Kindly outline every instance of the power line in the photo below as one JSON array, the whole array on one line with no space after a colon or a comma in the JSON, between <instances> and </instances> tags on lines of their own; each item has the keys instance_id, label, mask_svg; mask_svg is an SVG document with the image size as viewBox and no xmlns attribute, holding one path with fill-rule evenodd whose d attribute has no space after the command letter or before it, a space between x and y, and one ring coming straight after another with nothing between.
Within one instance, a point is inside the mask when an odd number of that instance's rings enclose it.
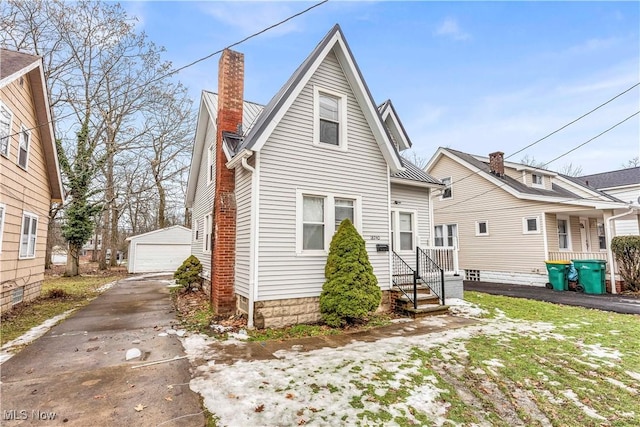
<instances>
[{"instance_id":1,"label":"power line","mask_svg":"<svg viewBox=\"0 0 640 427\"><path fill-rule=\"evenodd\" d=\"M640 81L624 91L603 103L593 109L561 127L532 143L513 153L506 157L507 159L539 143L569 126L573 124L596 111L602 107L608 104L614 100L630 91L636 87L640 85Z\"/></svg>"},{"instance_id":2,"label":"power line","mask_svg":"<svg viewBox=\"0 0 640 427\"><path fill-rule=\"evenodd\" d=\"M185 69L208 59L216 55L221 53L225 50L241 44L279 26L284 24L289 21L310 11L315 8L327 3L330 0L323 0L315 4L280 21L250 35L221 49L218 50L178 68L145 83L134 87L118 95L119 96L125 95L150 84L174 75ZM34 130L54 122L53 117L51 120L39 124L38 125L24 130ZM55 121L63 120L76 114L76 110L70 113L56 118ZM14 136L20 135L21 131L6 136L10 138Z\"/></svg>"},{"instance_id":3,"label":"power line","mask_svg":"<svg viewBox=\"0 0 640 427\"><path fill-rule=\"evenodd\" d=\"M541 142L564 129L596 111L602 107L608 104L614 100L627 93L636 87L640 86L640 82L633 85L622 92L619 93L613 97L584 114L559 128L551 132L545 136L539 139L519 150L505 157L506 160L521 152ZM473 172L457 181L458 183L479 173L481 171L476 171L478 172Z\"/></svg>"},{"instance_id":4,"label":"power line","mask_svg":"<svg viewBox=\"0 0 640 427\"><path fill-rule=\"evenodd\" d=\"M552 160L544 164L543 167L559 159L584 146L629 120L640 113L640 111L638 111L607 129L599 134L563 153ZM442 211L459 204L464 203L498 189L502 188L509 183L505 182L502 184L494 187L482 193L474 195L466 199L449 205L445 207L439 208L434 210ZM479 170L457 181L457 184L464 179L479 173L483 170ZM565 200L567 201L580 200L579 198Z\"/></svg>"}]
</instances>

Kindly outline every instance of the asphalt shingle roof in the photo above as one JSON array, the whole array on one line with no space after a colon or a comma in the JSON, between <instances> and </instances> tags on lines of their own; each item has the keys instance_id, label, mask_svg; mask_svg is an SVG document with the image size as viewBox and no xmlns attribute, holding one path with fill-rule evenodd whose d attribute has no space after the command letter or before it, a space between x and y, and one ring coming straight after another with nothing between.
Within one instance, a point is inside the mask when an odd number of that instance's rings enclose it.
<instances>
[{"instance_id":1,"label":"asphalt shingle roof","mask_svg":"<svg viewBox=\"0 0 640 427\"><path fill-rule=\"evenodd\" d=\"M11 75L40 60L40 57L33 55L0 48L0 61L1 65L0 70L0 79L3 79Z\"/></svg>"},{"instance_id":2,"label":"asphalt shingle roof","mask_svg":"<svg viewBox=\"0 0 640 427\"><path fill-rule=\"evenodd\" d=\"M640 167L633 167L624 169L582 176L576 178L584 184L597 189L617 187L629 185L640 184Z\"/></svg>"}]
</instances>

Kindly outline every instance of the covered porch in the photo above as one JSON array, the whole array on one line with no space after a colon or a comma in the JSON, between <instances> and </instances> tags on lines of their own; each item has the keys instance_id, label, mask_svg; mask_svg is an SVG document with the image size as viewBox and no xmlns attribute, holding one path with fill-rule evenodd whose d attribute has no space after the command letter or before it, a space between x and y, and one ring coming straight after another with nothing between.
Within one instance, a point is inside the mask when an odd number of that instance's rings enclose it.
<instances>
[{"instance_id":1,"label":"covered porch","mask_svg":"<svg viewBox=\"0 0 640 427\"><path fill-rule=\"evenodd\" d=\"M611 241L616 235L616 221L625 221L634 220L640 225L640 213L637 207L631 207L627 209L595 209L570 211L544 212L544 241L546 260L578 260L597 259L606 261L606 279L611 285L611 293L617 293L622 279L619 274L618 267L611 249Z\"/></svg>"}]
</instances>

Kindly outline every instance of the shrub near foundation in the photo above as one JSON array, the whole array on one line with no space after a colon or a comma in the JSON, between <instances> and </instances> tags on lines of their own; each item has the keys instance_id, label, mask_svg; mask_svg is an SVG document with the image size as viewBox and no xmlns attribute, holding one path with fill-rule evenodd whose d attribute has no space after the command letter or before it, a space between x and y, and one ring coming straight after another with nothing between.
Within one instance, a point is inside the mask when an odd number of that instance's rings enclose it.
<instances>
[{"instance_id":1,"label":"shrub near foundation","mask_svg":"<svg viewBox=\"0 0 640 427\"><path fill-rule=\"evenodd\" d=\"M381 291L379 287L366 251L365 242L348 218L341 223L330 244L330 249L325 269L325 281L319 302L323 321L329 326L341 326L363 320L379 306L381 299Z\"/></svg>"},{"instance_id":2,"label":"shrub near foundation","mask_svg":"<svg viewBox=\"0 0 640 427\"><path fill-rule=\"evenodd\" d=\"M614 253L619 264L620 273L625 282L628 289L634 291L640 291L640 236L618 236L613 238L611 242L611 248Z\"/></svg>"},{"instance_id":3,"label":"shrub near foundation","mask_svg":"<svg viewBox=\"0 0 640 427\"><path fill-rule=\"evenodd\" d=\"M202 265L196 256L190 255L174 273L174 278L176 279L176 283L182 285L186 289L196 288L200 287L201 280L200 275L202 272Z\"/></svg>"}]
</instances>

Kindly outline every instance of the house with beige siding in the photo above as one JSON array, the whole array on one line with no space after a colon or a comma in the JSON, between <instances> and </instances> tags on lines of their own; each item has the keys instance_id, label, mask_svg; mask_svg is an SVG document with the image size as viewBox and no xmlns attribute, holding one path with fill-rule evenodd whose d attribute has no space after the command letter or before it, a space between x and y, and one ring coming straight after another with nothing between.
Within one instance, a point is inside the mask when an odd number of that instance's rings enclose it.
<instances>
[{"instance_id":1,"label":"house with beige siding","mask_svg":"<svg viewBox=\"0 0 640 427\"><path fill-rule=\"evenodd\" d=\"M487 157L470 154L447 148L439 148L425 167L425 171L446 184L446 188L432 198L434 219L434 242L436 246L452 244L458 247L459 264L467 280L544 286L548 282L545 260L601 259L607 261L607 278L620 284L609 243L615 234L614 221L621 218L638 220L639 209L614 197L584 184L580 180L547 170L505 161L503 152L492 153Z\"/></svg>"},{"instance_id":2,"label":"house with beige siding","mask_svg":"<svg viewBox=\"0 0 640 427\"><path fill-rule=\"evenodd\" d=\"M203 277L217 313L240 312L247 314L249 326L266 327L319 321L318 298L325 280L324 271L330 241L339 223L347 217L352 221L366 242L369 258L388 307L398 274L394 272L394 259L406 260L407 268L416 268L417 248L425 249L431 242L431 192L443 185L402 158L400 152L410 147L411 143L391 101L376 106L339 26L335 26L305 60L266 106L243 100L244 71L242 54L226 50L220 58L217 93L206 91L202 93L187 192L187 205L192 211L192 252L203 264ZM451 292L461 298L461 281L452 280Z\"/></svg>"},{"instance_id":3,"label":"house with beige siding","mask_svg":"<svg viewBox=\"0 0 640 427\"><path fill-rule=\"evenodd\" d=\"M52 202L62 202L63 192L41 57L4 49L0 49L0 306L2 313L15 305L38 297L44 277L45 252L47 235L49 208Z\"/></svg>"}]
</instances>

